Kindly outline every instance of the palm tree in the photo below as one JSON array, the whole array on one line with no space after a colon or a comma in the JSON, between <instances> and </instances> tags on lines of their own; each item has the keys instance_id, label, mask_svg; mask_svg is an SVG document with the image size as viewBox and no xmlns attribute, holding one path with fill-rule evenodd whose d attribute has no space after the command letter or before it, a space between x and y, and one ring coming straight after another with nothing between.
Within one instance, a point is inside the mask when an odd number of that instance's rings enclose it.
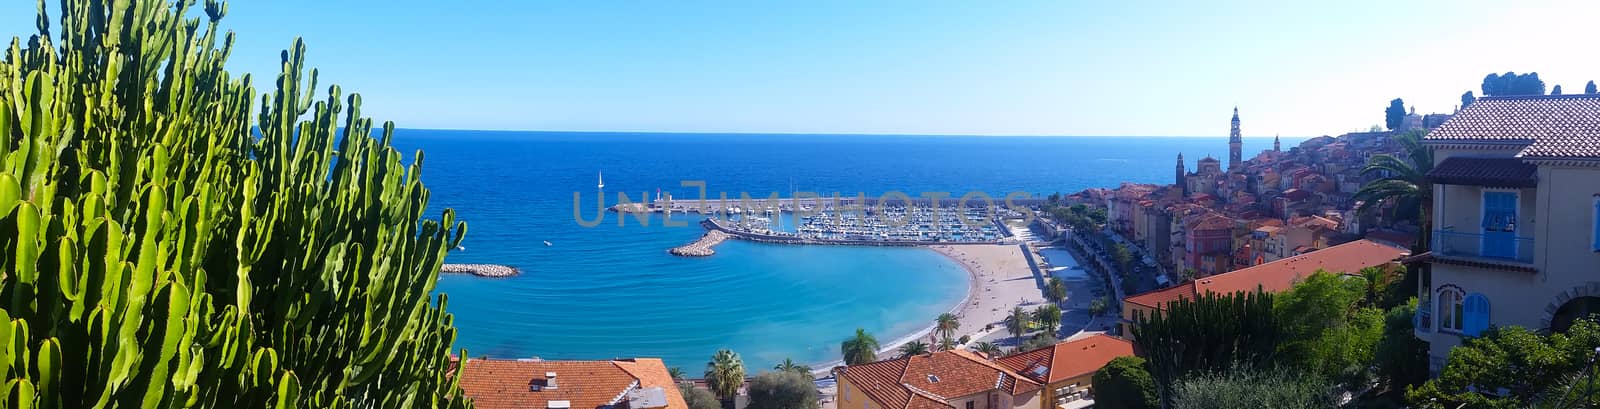
<instances>
[{"instance_id":1,"label":"palm tree","mask_svg":"<svg viewBox=\"0 0 1600 409\"><path fill-rule=\"evenodd\" d=\"M880 346L877 340L861 328L857 328L855 334L852 338L846 340L841 343L841 352L847 365L854 365L876 361L876 351Z\"/></svg>"},{"instance_id":2,"label":"palm tree","mask_svg":"<svg viewBox=\"0 0 1600 409\"><path fill-rule=\"evenodd\" d=\"M936 320L935 330L944 338L948 340L954 337L954 332L960 328L960 322L954 314L950 313L945 313L938 316Z\"/></svg>"},{"instance_id":3,"label":"palm tree","mask_svg":"<svg viewBox=\"0 0 1600 409\"><path fill-rule=\"evenodd\" d=\"M1048 304L1038 307L1033 314L1035 322L1040 323L1053 338L1055 331L1061 322L1062 314L1060 307L1054 304Z\"/></svg>"},{"instance_id":4,"label":"palm tree","mask_svg":"<svg viewBox=\"0 0 1600 409\"><path fill-rule=\"evenodd\" d=\"M1381 177L1364 185L1353 197L1361 202L1356 210L1362 213L1367 213L1379 208L1381 203L1392 203L1395 216L1415 215L1419 226L1418 238L1412 249L1415 255L1428 249L1431 221L1430 213L1433 202L1431 185L1426 176L1434 164L1432 151L1421 143L1423 131L1413 131L1395 136L1393 140L1401 145L1405 159L1391 154L1378 154L1371 156L1362 171L1363 176L1377 175Z\"/></svg>"},{"instance_id":5,"label":"palm tree","mask_svg":"<svg viewBox=\"0 0 1600 409\"><path fill-rule=\"evenodd\" d=\"M1031 315L1020 306L1016 306L1009 316L1005 320L1006 328L1014 337L1019 346L1021 343L1020 337L1027 332L1028 326L1031 322Z\"/></svg>"},{"instance_id":6,"label":"palm tree","mask_svg":"<svg viewBox=\"0 0 1600 409\"><path fill-rule=\"evenodd\" d=\"M996 357L1003 352L1001 347L991 342L983 341L977 343L973 346L973 350L982 353L991 358Z\"/></svg>"},{"instance_id":7,"label":"palm tree","mask_svg":"<svg viewBox=\"0 0 1600 409\"><path fill-rule=\"evenodd\" d=\"M1098 316L1105 313L1109 307L1107 300L1110 297L1103 297L1092 300L1088 307L1088 311L1094 316Z\"/></svg>"},{"instance_id":8,"label":"palm tree","mask_svg":"<svg viewBox=\"0 0 1600 409\"><path fill-rule=\"evenodd\" d=\"M1054 303L1059 303L1065 300L1067 296L1067 290L1063 281L1058 277L1052 277L1048 282L1045 289L1045 295L1048 300Z\"/></svg>"},{"instance_id":9,"label":"palm tree","mask_svg":"<svg viewBox=\"0 0 1600 409\"><path fill-rule=\"evenodd\" d=\"M929 352L929 344L919 341L912 341L902 345L899 349L900 357L903 358L930 353Z\"/></svg>"},{"instance_id":10,"label":"palm tree","mask_svg":"<svg viewBox=\"0 0 1600 409\"><path fill-rule=\"evenodd\" d=\"M672 367L668 369L671 378L676 381L680 381L685 379L686 375L683 371L681 367Z\"/></svg>"},{"instance_id":11,"label":"palm tree","mask_svg":"<svg viewBox=\"0 0 1600 409\"><path fill-rule=\"evenodd\" d=\"M786 357L783 362L773 367L773 370L781 372L790 372L802 374L810 376L812 369L808 366L800 364Z\"/></svg>"},{"instance_id":12,"label":"palm tree","mask_svg":"<svg viewBox=\"0 0 1600 409\"><path fill-rule=\"evenodd\" d=\"M724 402L724 407L730 407L729 403L736 397L745 380L745 369L739 354L727 349L719 349L707 364L704 376L708 387L718 398Z\"/></svg>"},{"instance_id":13,"label":"palm tree","mask_svg":"<svg viewBox=\"0 0 1600 409\"><path fill-rule=\"evenodd\" d=\"M954 349L957 342L958 341L949 337L942 337L939 341L939 349L947 351Z\"/></svg>"}]
</instances>

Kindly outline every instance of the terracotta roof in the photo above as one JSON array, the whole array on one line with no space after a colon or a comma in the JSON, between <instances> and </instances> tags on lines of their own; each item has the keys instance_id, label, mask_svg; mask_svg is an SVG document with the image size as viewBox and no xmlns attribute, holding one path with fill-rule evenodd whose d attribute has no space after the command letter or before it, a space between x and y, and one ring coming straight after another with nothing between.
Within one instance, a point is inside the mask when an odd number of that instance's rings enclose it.
<instances>
[{"instance_id":1,"label":"terracotta roof","mask_svg":"<svg viewBox=\"0 0 1600 409\"><path fill-rule=\"evenodd\" d=\"M945 402L950 399L997 389L1012 395L1041 389L1042 385L971 352L962 350L952 350L838 368L832 373L847 380L874 401L888 409L917 409L950 408Z\"/></svg>"},{"instance_id":2,"label":"terracotta roof","mask_svg":"<svg viewBox=\"0 0 1600 409\"><path fill-rule=\"evenodd\" d=\"M1210 214L1195 222L1190 228L1192 230L1228 230L1233 228L1233 219L1216 214Z\"/></svg>"},{"instance_id":3,"label":"terracotta roof","mask_svg":"<svg viewBox=\"0 0 1600 409\"><path fill-rule=\"evenodd\" d=\"M1054 345L1001 358L997 362L1037 382L1047 384L1066 380L1094 372L1116 357L1134 355L1132 343L1126 340L1102 334L1096 334L1084 338L1058 343Z\"/></svg>"},{"instance_id":4,"label":"terracotta roof","mask_svg":"<svg viewBox=\"0 0 1600 409\"><path fill-rule=\"evenodd\" d=\"M1490 97L1480 98L1435 129L1423 139L1428 142L1500 143L1525 145L1517 156L1531 158L1600 158L1600 94L1574 94L1570 95Z\"/></svg>"},{"instance_id":5,"label":"terracotta roof","mask_svg":"<svg viewBox=\"0 0 1600 409\"><path fill-rule=\"evenodd\" d=\"M1282 291L1290 288L1298 280L1320 270L1339 273L1356 274L1360 269L1387 264L1407 255L1407 250L1367 240L1357 240L1351 242L1267 263L1207 277L1172 287L1127 297L1124 301L1151 308L1161 309L1168 303L1183 298L1191 298L1202 292L1212 292L1222 294L1260 289L1270 292Z\"/></svg>"},{"instance_id":6,"label":"terracotta roof","mask_svg":"<svg viewBox=\"0 0 1600 409\"><path fill-rule=\"evenodd\" d=\"M1537 166L1516 158L1484 158L1450 157L1434 166L1427 176L1433 183L1446 184L1496 187L1537 187Z\"/></svg>"},{"instance_id":7,"label":"terracotta roof","mask_svg":"<svg viewBox=\"0 0 1600 409\"><path fill-rule=\"evenodd\" d=\"M687 405L661 360L640 358L609 361L557 361L478 359L467 359L460 384L465 395L473 400L475 407L485 409L546 409L551 401L568 401L571 409L594 409L620 404L627 408L627 392L636 389L660 388L666 397L666 409L688 409ZM556 388L548 388L546 373L556 372ZM542 386L539 391L532 391L532 385Z\"/></svg>"}]
</instances>

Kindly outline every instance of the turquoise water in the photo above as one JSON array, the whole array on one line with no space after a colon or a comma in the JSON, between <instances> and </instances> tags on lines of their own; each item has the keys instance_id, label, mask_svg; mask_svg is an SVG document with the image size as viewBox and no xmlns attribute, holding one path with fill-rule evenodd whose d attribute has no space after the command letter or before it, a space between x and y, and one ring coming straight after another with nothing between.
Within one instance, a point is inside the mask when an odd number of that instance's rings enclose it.
<instances>
[{"instance_id":1,"label":"turquoise water","mask_svg":"<svg viewBox=\"0 0 1600 409\"><path fill-rule=\"evenodd\" d=\"M926 249L777 246L729 241L707 259L669 256L665 250L692 241L702 233L691 218L673 220L690 226L666 228L656 216L646 228L633 219L620 228L613 213L593 229L579 225L577 218L594 219L596 173L603 171L610 204L620 191L636 200L659 189L685 199L699 193L678 186L680 180L705 180L711 193L750 191L758 195L795 190L876 194L891 190L915 193L930 191L1046 194L1115 185L1120 181L1167 182L1173 178L1173 157L1181 150L1192 161L1209 153L1226 154L1226 138L1000 137L571 133L399 130L395 142L403 151L426 150L423 179L432 190L433 208L453 207L471 226L462 251L452 252L448 262L513 264L523 269L523 275L502 280L446 275L437 288L448 295L459 331L457 346L472 355L508 358L588 359L654 355L694 374L718 347L740 351L750 368L768 367L785 358L814 363L838 359L838 343L860 326L888 343L924 327L937 315L953 307L967 291L966 275L958 265ZM1246 156L1271 145L1270 139L1246 138ZM582 194L581 215L574 215L574 192ZM1285 146L1302 140L1285 138Z\"/></svg>"}]
</instances>

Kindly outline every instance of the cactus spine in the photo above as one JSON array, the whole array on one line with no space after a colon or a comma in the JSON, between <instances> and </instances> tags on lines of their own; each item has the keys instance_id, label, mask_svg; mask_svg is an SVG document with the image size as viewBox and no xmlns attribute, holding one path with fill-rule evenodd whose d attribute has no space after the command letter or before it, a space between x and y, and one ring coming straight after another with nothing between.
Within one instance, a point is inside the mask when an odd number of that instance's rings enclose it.
<instances>
[{"instance_id":1,"label":"cactus spine","mask_svg":"<svg viewBox=\"0 0 1600 409\"><path fill-rule=\"evenodd\" d=\"M56 35L40 0L36 37L12 41L0 66L0 403L6 408L203 407L466 407L448 355L455 335L444 295L429 299L445 252L460 242L466 228L446 209L439 220L423 220L429 194L420 182L421 152L408 166L391 146L393 124L384 124L376 140L372 120L360 115L360 97L328 86L325 98L316 99L317 73L304 68L305 47L298 39L282 55L282 71L252 119L254 89L248 75L235 77L223 69L233 43L233 33L217 33L227 4L206 0L202 17L187 18L195 0L64 0Z\"/></svg>"}]
</instances>

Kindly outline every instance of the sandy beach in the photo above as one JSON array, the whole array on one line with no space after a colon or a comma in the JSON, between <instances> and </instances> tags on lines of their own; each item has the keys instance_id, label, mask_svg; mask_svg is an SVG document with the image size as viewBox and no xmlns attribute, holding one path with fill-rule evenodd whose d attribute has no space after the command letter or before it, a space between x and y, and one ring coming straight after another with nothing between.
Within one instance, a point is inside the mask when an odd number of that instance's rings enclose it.
<instances>
[{"instance_id":1,"label":"sandy beach","mask_svg":"<svg viewBox=\"0 0 1600 409\"><path fill-rule=\"evenodd\" d=\"M1015 245L944 245L928 247L961 264L971 276L969 296L955 311L960 321L959 335L968 335L973 343L993 333L1005 333L1003 321L1014 307L1020 305L1030 310L1048 302L1039 288L1019 246Z\"/></svg>"}]
</instances>

